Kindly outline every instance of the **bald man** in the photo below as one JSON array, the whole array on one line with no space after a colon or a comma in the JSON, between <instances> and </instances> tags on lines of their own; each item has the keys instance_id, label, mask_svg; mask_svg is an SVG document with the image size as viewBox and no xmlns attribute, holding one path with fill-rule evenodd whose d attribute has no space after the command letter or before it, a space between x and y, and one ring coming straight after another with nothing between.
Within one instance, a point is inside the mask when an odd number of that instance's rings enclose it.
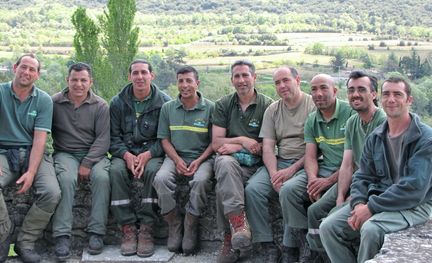
<instances>
[{"instance_id":1,"label":"bald man","mask_svg":"<svg viewBox=\"0 0 432 263\"><path fill-rule=\"evenodd\" d=\"M331 76L324 74L317 74L311 81L311 95L317 110L309 115L306 121L304 131L304 140L306 144L304 170L299 171L293 178L285 183L279 195L282 210L287 216L284 220L285 227L294 229L295 237L300 242L300 262L306 262L311 261L319 255L312 253L306 240L306 234L313 235L319 234L318 230L319 222L312 222L309 212L324 217L334 207L337 194L336 184L338 177L338 170L342 161L345 137L345 125L348 118L354 113L349 104L336 98L337 90L335 83Z\"/></svg>"}]
</instances>

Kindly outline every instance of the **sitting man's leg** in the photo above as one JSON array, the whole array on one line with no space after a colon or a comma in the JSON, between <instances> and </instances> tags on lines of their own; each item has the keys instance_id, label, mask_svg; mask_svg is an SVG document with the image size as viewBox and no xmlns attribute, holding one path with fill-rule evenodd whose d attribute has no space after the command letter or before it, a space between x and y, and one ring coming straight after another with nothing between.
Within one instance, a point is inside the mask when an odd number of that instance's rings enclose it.
<instances>
[{"instance_id":1,"label":"sitting man's leg","mask_svg":"<svg viewBox=\"0 0 432 263\"><path fill-rule=\"evenodd\" d=\"M142 195L142 199L136 213L137 218L140 222L140 228L138 238L137 256L146 257L150 256L154 253L154 249L153 228L155 223L158 218L158 212L157 214L158 206L158 197L156 192L153 186L154 179L161 166L163 162L163 158L157 157L158 158L153 158L148 161L145 167L144 172L141 178L144 186L141 193Z\"/></svg>"},{"instance_id":2,"label":"sitting man's leg","mask_svg":"<svg viewBox=\"0 0 432 263\"><path fill-rule=\"evenodd\" d=\"M300 253L300 260L309 260L311 257L311 253L306 239L307 229L307 207L310 203L309 197L306 191L307 181L307 176L305 170L301 170L295 174L294 177L284 183L279 193L279 199L281 206L283 216L284 228L284 234L290 234L294 236L295 240L299 245ZM284 236L284 246L287 246L286 252L295 252L293 238Z\"/></svg>"},{"instance_id":3,"label":"sitting man's leg","mask_svg":"<svg viewBox=\"0 0 432 263\"><path fill-rule=\"evenodd\" d=\"M270 176L265 166L261 166L257 171L248 181L245 188L246 206L247 217L251 227L252 241L257 244L260 244L262 248L260 250L265 254L267 258L266 262L276 262L279 256L279 252L274 242L269 207L269 199L274 199L278 200L278 195L274 189L270 180Z\"/></svg>"},{"instance_id":4,"label":"sitting man's leg","mask_svg":"<svg viewBox=\"0 0 432 263\"><path fill-rule=\"evenodd\" d=\"M117 158L112 158L110 168L111 198L111 210L117 223L121 226L122 235L121 252L122 256L128 256L136 254L137 248L137 234L136 223L137 219L134 211L132 210L130 196L132 184L132 179L129 173L124 160Z\"/></svg>"},{"instance_id":5,"label":"sitting man's leg","mask_svg":"<svg viewBox=\"0 0 432 263\"><path fill-rule=\"evenodd\" d=\"M33 182L33 186L36 194L36 199L32 206L25 217L20 232L18 233L17 242L15 246L15 251L21 258L23 262L37 262L40 260L40 256L36 253L34 249L36 241L43 236L43 232L48 224L54 212L61 197L61 193L59 185L55 175L52 158L48 155L44 154Z\"/></svg>"},{"instance_id":6,"label":"sitting man's leg","mask_svg":"<svg viewBox=\"0 0 432 263\"><path fill-rule=\"evenodd\" d=\"M108 214L111 187L109 173L110 161L105 157L92 167L90 178L91 183L92 203L90 218L90 220L86 231L90 233L88 251L91 254L100 254L103 249L103 237L106 233L106 229Z\"/></svg>"},{"instance_id":7,"label":"sitting man's leg","mask_svg":"<svg viewBox=\"0 0 432 263\"><path fill-rule=\"evenodd\" d=\"M154 178L153 185L158 195L158 203L165 221L167 222L169 229L169 234L167 244L168 250L172 252L179 252L181 248L182 238L182 227L183 223L182 218L178 209L177 204L175 199L176 181L176 166L173 160L167 156L165 158L161 167Z\"/></svg>"},{"instance_id":8,"label":"sitting man's leg","mask_svg":"<svg viewBox=\"0 0 432 263\"><path fill-rule=\"evenodd\" d=\"M184 235L182 243L183 254L184 253L187 255L192 253L196 250L198 243L198 220L207 204L207 193L211 191L212 184L211 179L213 176L213 169L214 159L210 158L201 164L193 176L192 180L189 181L190 189L189 201L186 205L186 213L184 221Z\"/></svg>"},{"instance_id":9,"label":"sitting man's leg","mask_svg":"<svg viewBox=\"0 0 432 263\"><path fill-rule=\"evenodd\" d=\"M74 201L75 193L77 187L79 162L77 158L70 154L62 152L58 152L53 156L56 175L61 189L61 198L52 219L53 238L55 239L55 247L54 251L56 256L59 260L65 260L71 256L71 238L73 218L72 210Z\"/></svg>"}]
</instances>

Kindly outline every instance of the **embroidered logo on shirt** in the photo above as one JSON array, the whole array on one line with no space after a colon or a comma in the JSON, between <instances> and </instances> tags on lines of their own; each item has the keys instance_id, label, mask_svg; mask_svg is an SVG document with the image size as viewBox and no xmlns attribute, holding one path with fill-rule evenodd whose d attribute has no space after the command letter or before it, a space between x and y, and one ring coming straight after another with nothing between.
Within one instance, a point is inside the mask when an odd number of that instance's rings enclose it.
<instances>
[{"instance_id":1,"label":"embroidered logo on shirt","mask_svg":"<svg viewBox=\"0 0 432 263\"><path fill-rule=\"evenodd\" d=\"M204 127L206 126L206 122L205 120L201 118L202 119L198 119L194 120L193 125L197 127Z\"/></svg>"},{"instance_id":2,"label":"embroidered logo on shirt","mask_svg":"<svg viewBox=\"0 0 432 263\"><path fill-rule=\"evenodd\" d=\"M260 124L259 120L255 119L251 119L248 125L250 127L255 128L259 128L259 124Z\"/></svg>"},{"instance_id":3,"label":"embroidered logo on shirt","mask_svg":"<svg viewBox=\"0 0 432 263\"><path fill-rule=\"evenodd\" d=\"M33 111L28 112L28 115L34 117L38 116L37 115L37 113L34 109Z\"/></svg>"}]
</instances>

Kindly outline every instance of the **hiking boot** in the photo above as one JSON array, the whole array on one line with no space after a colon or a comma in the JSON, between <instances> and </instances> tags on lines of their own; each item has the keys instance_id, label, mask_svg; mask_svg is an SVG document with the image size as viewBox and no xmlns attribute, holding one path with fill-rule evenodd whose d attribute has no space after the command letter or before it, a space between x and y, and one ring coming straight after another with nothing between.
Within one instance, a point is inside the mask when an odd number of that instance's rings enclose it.
<instances>
[{"instance_id":1,"label":"hiking boot","mask_svg":"<svg viewBox=\"0 0 432 263\"><path fill-rule=\"evenodd\" d=\"M124 256L130 256L136 254L137 250L137 230L135 224L128 224L122 226L122 237L121 250L121 254Z\"/></svg>"},{"instance_id":2,"label":"hiking boot","mask_svg":"<svg viewBox=\"0 0 432 263\"><path fill-rule=\"evenodd\" d=\"M103 240L103 236L101 235L91 233L89 240L88 249L88 253L91 255L97 255L101 253L103 249L104 245Z\"/></svg>"},{"instance_id":3,"label":"hiking boot","mask_svg":"<svg viewBox=\"0 0 432 263\"><path fill-rule=\"evenodd\" d=\"M184 235L183 239L182 244L183 253L187 255L194 253L197 246L198 240L198 217L193 215L187 212L184 221Z\"/></svg>"},{"instance_id":4,"label":"hiking boot","mask_svg":"<svg viewBox=\"0 0 432 263\"><path fill-rule=\"evenodd\" d=\"M239 251L234 250L231 243L231 239L232 237L230 233L225 233L224 237L223 246L217 258L217 263L233 263L237 261L239 257Z\"/></svg>"},{"instance_id":5,"label":"hiking boot","mask_svg":"<svg viewBox=\"0 0 432 263\"><path fill-rule=\"evenodd\" d=\"M246 248L250 248L251 246L251 234L248 222L244 211L241 211L240 214L234 215L229 215L228 218L230 224L231 230L232 238L231 242L234 249L240 249L244 250Z\"/></svg>"},{"instance_id":6,"label":"hiking boot","mask_svg":"<svg viewBox=\"0 0 432 263\"><path fill-rule=\"evenodd\" d=\"M168 223L169 231L168 239L167 244L168 250L172 252L177 252L181 249L182 241L182 228L183 224L182 219L176 207L174 209L170 211L170 212L163 216L164 220Z\"/></svg>"},{"instance_id":7,"label":"hiking boot","mask_svg":"<svg viewBox=\"0 0 432 263\"><path fill-rule=\"evenodd\" d=\"M1 242L0 243L0 262L5 262L8 256L13 232L14 232L14 224L11 222L9 233L7 235L5 240Z\"/></svg>"},{"instance_id":8,"label":"hiking boot","mask_svg":"<svg viewBox=\"0 0 432 263\"><path fill-rule=\"evenodd\" d=\"M299 248L295 247L288 247L284 246L282 250L282 256L281 263L294 263L299 261Z\"/></svg>"},{"instance_id":9,"label":"hiking boot","mask_svg":"<svg viewBox=\"0 0 432 263\"><path fill-rule=\"evenodd\" d=\"M69 236L64 235L55 238L55 249L54 251L55 255L59 261L64 261L69 258L70 258L71 254L71 249L70 251L71 245L71 241Z\"/></svg>"},{"instance_id":10,"label":"hiking boot","mask_svg":"<svg viewBox=\"0 0 432 263\"><path fill-rule=\"evenodd\" d=\"M14 250L16 253L16 254L20 256L22 262L25 263L39 263L41 260L41 256L33 249L28 249L22 248L17 244L15 244Z\"/></svg>"},{"instance_id":11,"label":"hiking boot","mask_svg":"<svg viewBox=\"0 0 432 263\"><path fill-rule=\"evenodd\" d=\"M153 227L154 226L150 225L141 224L140 227L138 238L138 242L137 255L140 257L149 257L153 255L154 254L154 250Z\"/></svg>"}]
</instances>

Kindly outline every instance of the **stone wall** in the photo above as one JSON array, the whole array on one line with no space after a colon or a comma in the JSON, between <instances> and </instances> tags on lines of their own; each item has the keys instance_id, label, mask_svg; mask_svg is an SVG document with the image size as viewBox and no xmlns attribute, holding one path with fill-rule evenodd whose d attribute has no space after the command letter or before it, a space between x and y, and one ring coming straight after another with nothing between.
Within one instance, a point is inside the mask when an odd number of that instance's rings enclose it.
<instances>
[{"instance_id":1,"label":"stone wall","mask_svg":"<svg viewBox=\"0 0 432 263\"><path fill-rule=\"evenodd\" d=\"M367 263L390 263L399 262L403 263L408 262L432 262L432 220L430 220L425 224L424 224L409 228L405 230L394 233L388 234L385 237L384 243L380 253L375 256L373 260L368 260Z\"/></svg>"},{"instance_id":2,"label":"stone wall","mask_svg":"<svg viewBox=\"0 0 432 263\"><path fill-rule=\"evenodd\" d=\"M85 231L86 226L90 217L91 199L91 195L89 183L79 183L73 210L74 216L72 238L72 243L75 253L80 253L86 244L87 235ZM31 205L34 196L31 192L24 195L15 195L17 188L12 186L5 189L4 192L5 199L11 219L15 224L18 230L22 224L24 217ZM199 221L200 227L200 240L212 241L217 240L222 240L222 233L218 232L216 220L215 192L213 186L213 190L208 195L208 205ZM275 239L280 244L283 232L282 229L282 219L278 202L272 202L270 205ZM115 222L113 217L110 213L107 228L107 234L104 239L105 244L110 245L120 244L121 240L121 234L118 227ZM189 187L187 181L183 179L178 179L178 190L176 193L177 199L183 208L188 198ZM167 226L161 217L156 227L155 235L157 243L164 243L167 235ZM142 186L142 181L133 181L133 188L132 201L133 205L140 205L140 190ZM45 234L45 241L52 241L50 225ZM15 231L15 239L17 231Z\"/></svg>"}]
</instances>

